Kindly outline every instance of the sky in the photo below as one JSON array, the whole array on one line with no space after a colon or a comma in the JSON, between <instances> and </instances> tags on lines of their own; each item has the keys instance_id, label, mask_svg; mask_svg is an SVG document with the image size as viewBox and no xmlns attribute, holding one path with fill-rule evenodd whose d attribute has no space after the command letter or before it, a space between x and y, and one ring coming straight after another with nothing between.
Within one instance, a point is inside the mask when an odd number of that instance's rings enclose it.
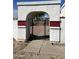
<instances>
[{"instance_id":1,"label":"sky","mask_svg":"<svg viewBox=\"0 0 79 59\"><path fill-rule=\"evenodd\" d=\"M28 1L28 2L33 1L50 1L48 0L13 0L13 16L16 17L17 17L17 2L21 2ZM64 4L65 0L61 0L61 6Z\"/></svg>"}]
</instances>

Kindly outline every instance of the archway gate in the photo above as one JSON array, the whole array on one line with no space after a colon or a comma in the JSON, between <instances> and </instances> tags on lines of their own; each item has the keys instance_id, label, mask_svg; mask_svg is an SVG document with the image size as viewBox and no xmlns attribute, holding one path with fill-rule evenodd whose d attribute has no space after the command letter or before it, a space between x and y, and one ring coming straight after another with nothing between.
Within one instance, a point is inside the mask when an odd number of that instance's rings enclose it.
<instances>
[{"instance_id":1,"label":"archway gate","mask_svg":"<svg viewBox=\"0 0 79 59\"><path fill-rule=\"evenodd\" d=\"M27 40L29 36L29 29L27 29L28 26L26 25L29 25L27 21L27 17L29 13L33 12L37 12L41 11L46 12L49 16L50 17L49 22L49 28L50 34L49 35L50 39L49 37L50 42L59 42L60 40L60 1L59 0L55 0L53 1L46 1L32 2L19 2L17 3L18 9L18 40L23 41Z\"/></svg>"},{"instance_id":2,"label":"archway gate","mask_svg":"<svg viewBox=\"0 0 79 59\"><path fill-rule=\"evenodd\" d=\"M43 39L44 40L49 39L49 16L46 12L40 11L34 11L30 13L27 15L26 21L28 24L26 29L29 31L26 31L26 36L27 34L30 35L26 38L28 38L27 41L34 40L39 40Z\"/></svg>"}]
</instances>

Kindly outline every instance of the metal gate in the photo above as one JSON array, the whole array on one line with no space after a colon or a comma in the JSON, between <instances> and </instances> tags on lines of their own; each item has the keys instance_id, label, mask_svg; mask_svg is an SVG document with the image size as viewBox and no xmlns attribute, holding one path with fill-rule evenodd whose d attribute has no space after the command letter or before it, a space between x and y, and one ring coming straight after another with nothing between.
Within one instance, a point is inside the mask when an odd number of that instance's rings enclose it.
<instances>
[{"instance_id":1,"label":"metal gate","mask_svg":"<svg viewBox=\"0 0 79 59\"><path fill-rule=\"evenodd\" d=\"M35 19L31 19L30 24L30 35L29 40L38 40L45 39L43 40L48 39L49 39L49 20L44 19L46 20Z\"/></svg>"}]
</instances>

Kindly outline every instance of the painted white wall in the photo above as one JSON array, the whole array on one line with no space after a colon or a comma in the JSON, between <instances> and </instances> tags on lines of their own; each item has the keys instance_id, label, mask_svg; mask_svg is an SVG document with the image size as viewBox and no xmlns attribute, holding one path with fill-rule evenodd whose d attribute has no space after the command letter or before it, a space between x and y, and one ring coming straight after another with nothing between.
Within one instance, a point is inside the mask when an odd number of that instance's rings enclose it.
<instances>
[{"instance_id":1,"label":"painted white wall","mask_svg":"<svg viewBox=\"0 0 79 59\"><path fill-rule=\"evenodd\" d=\"M59 42L64 43L65 43L65 18L61 18L61 33L60 37L61 41Z\"/></svg>"},{"instance_id":2,"label":"painted white wall","mask_svg":"<svg viewBox=\"0 0 79 59\"><path fill-rule=\"evenodd\" d=\"M48 14L50 18L49 20L52 21L59 21L60 19L59 15L60 17L60 5L42 5L40 6L18 6L18 20L26 20L27 15L31 12L36 11L43 11L47 13L48 13ZM59 41L59 30L56 30L50 29L50 41ZM20 27L19 29L19 39L23 39L21 38L25 39L26 35L27 36L25 32L26 30L26 28L21 29ZM54 28L54 27L53 26L53 28Z\"/></svg>"},{"instance_id":3,"label":"painted white wall","mask_svg":"<svg viewBox=\"0 0 79 59\"><path fill-rule=\"evenodd\" d=\"M26 28L20 28L19 26L18 31L18 41L25 41L26 39Z\"/></svg>"},{"instance_id":4,"label":"painted white wall","mask_svg":"<svg viewBox=\"0 0 79 59\"><path fill-rule=\"evenodd\" d=\"M14 37L17 41L18 39L18 30L17 21L19 20L13 20L13 39Z\"/></svg>"},{"instance_id":5,"label":"painted white wall","mask_svg":"<svg viewBox=\"0 0 79 59\"><path fill-rule=\"evenodd\" d=\"M27 15L31 12L36 11L43 11L49 14L50 20L51 21L55 21L53 20L58 21L59 20L59 16L57 15L60 15L60 5L42 5L40 6L18 6L18 20L26 20Z\"/></svg>"},{"instance_id":6,"label":"painted white wall","mask_svg":"<svg viewBox=\"0 0 79 59\"><path fill-rule=\"evenodd\" d=\"M60 34L61 38L60 36L61 40L60 42L62 43L65 43L65 18L61 18L61 36ZM61 12L60 17L65 17L65 4L63 4L63 6L61 8Z\"/></svg>"},{"instance_id":7,"label":"painted white wall","mask_svg":"<svg viewBox=\"0 0 79 59\"><path fill-rule=\"evenodd\" d=\"M20 26L18 30L18 23L17 25L18 21L19 20L14 19L16 20L13 20L13 37L14 39L15 37L16 41L26 41L23 39L26 39L26 35L24 34L26 34L26 30L25 29L27 28L20 28Z\"/></svg>"},{"instance_id":8,"label":"painted white wall","mask_svg":"<svg viewBox=\"0 0 79 59\"><path fill-rule=\"evenodd\" d=\"M60 5L18 6L18 20L26 20L27 15L31 12L33 12L33 11L44 11L44 12L48 13L49 17L51 18L49 19L50 21L60 21ZM59 30L55 30L55 29L50 29L50 41L59 41ZM25 38L27 35L26 35L26 28L19 28L19 34L18 34L19 35L19 39L22 39L22 38L25 39ZM26 3L17 3L21 5L21 4L24 5L27 4L27 2ZM54 3L59 3L58 0L56 0ZM38 2L38 4L40 3ZM58 28L57 26L56 28ZM47 2L46 3L47 3ZM52 2L53 3L53 2ZM54 28L54 27L53 27Z\"/></svg>"},{"instance_id":9,"label":"painted white wall","mask_svg":"<svg viewBox=\"0 0 79 59\"><path fill-rule=\"evenodd\" d=\"M50 29L50 40L51 44L53 42L59 42L59 30L54 30L56 29L52 30L54 29Z\"/></svg>"}]
</instances>

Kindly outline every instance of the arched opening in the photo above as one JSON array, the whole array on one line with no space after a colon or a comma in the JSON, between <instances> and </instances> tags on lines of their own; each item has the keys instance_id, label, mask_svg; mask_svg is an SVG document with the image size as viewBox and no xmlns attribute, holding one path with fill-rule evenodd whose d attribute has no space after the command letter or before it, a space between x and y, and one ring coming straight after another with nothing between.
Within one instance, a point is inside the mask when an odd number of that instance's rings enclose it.
<instances>
[{"instance_id":1,"label":"arched opening","mask_svg":"<svg viewBox=\"0 0 79 59\"><path fill-rule=\"evenodd\" d=\"M45 39L43 40L48 39L49 39L49 17L48 13L41 11L34 11L30 13L27 15L26 21L28 22L28 26L26 28L26 37L27 37L29 41L34 40L38 40Z\"/></svg>"}]
</instances>

